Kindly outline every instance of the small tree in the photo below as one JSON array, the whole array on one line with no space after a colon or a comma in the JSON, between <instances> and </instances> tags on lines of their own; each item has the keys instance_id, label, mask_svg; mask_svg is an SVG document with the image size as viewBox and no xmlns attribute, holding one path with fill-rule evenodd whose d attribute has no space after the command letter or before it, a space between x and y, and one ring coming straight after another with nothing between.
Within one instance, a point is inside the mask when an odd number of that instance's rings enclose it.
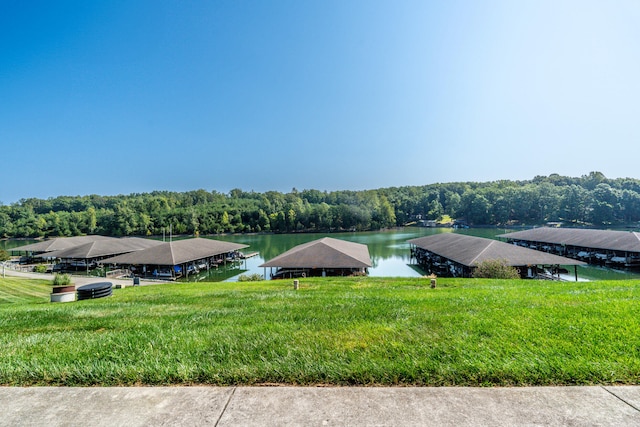
<instances>
[{"instance_id":1,"label":"small tree","mask_svg":"<svg viewBox=\"0 0 640 427\"><path fill-rule=\"evenodd\" d=\"M2 249L0 249L0 262L9 260L10 259L10 255L9 254L6 250Z\"/></svg>"},{"instance_id":2,"label":"small tree","mask_svg":"<svg viewBox=\"0 0 640 427\"><path fill-rule=\"evenodd\" d=\"M473 272L473 278L511 279L516 279L520 278L520 275L515 267L508 266L505 260L499 259L487 260L480 262Z\"/></svg>"}]
</instances>

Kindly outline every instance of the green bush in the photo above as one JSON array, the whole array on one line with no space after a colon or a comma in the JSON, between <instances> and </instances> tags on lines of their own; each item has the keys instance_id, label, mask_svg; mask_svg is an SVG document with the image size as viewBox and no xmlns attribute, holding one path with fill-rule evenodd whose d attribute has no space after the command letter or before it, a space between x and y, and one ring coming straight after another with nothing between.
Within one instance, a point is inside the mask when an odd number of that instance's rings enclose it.
<instances>
[{"instance_id":1,"label":"green bush","mask_svg":"<svg viewBox=\"0 0 640 427\"><path fill-rule=\"evenodd\" d=\"M494 260L486 260L479 263L473 273L473 277L478 278L507 279L519 279L520 275L515 267L513 267L506 265L506 261L501 259Z\"/></svg>"},{"instance_id":2,"label":"green bush","mask_svg":"<svg viewBox=\"0 0 640 427\"><path fill-rule=\"evenodd\" d=\"M47 269L47 266L42 264L41 264L34 266L34 272L39 273L46 273Z\"/></svg>"},{"instance_id":3,"label":"green bush","mask_svg":"<svg viewBox=\"0 0 640 427\"><path fill-rule=\"evenodd\" d=\"M2 261L6 261L10 259L10 255L9 254L6 250L2 249L0 249L0 262Z\"/></svg>"},{"instance_id":4,"label":"green bush","mask_svg":"<svg viewBox=\"0 0 640 427\"><path fill-rule=\"evenodd\" d=\"M56 286L67 286L71 284L71 277L67 274L56 274L54 277L53 281L53 285Z\"/></svg>"},{"instance_id":5,"label":"green bush","mask_svg":"<svg viewBox=\"0 0 640 427\"><path fill-rule=\"evenodd\" d=\"M255 273L254 274L248 275L242 274L238 277L238 281L240 282L257 281L263 281L263 277L259 274Z\"/></svg>"}]
</instances>

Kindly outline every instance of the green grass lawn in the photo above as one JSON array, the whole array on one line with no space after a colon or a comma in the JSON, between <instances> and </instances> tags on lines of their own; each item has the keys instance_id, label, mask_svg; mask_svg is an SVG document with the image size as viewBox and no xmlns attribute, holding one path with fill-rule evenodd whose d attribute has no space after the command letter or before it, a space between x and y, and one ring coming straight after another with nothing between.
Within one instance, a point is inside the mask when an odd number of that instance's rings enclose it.
<instances>
[{"instance_id":1,"label":"green grass lawn","mask_svg":"<svg viewBox=\"0 0 640 427\"><path fill-rule=\"evenodd\" d=\"M566 283L514 280L438 279L438 287L431 290L427 279L364 278L303 279L299 291L293 291L291 281L229 283L171 284L114 290L114 296L98 300L53 304L48 302L49 287L43 282L0 278L0 385L98 385L241 384L426 385L529 385L640 384L640 286L633 281Z\"/></svg>"},{"instance_id":2,"label":"green grass lawn","mask_svg":"<svg viewBox=\"0 0 640 427\"><path fill-rule=\"evenodd\" d=\"M49 302L52 286L51 281L43 280L26 280L18 278L6 277L8 278L0 278L0 307L7 303Z\"/></svg>"}]
</instances>

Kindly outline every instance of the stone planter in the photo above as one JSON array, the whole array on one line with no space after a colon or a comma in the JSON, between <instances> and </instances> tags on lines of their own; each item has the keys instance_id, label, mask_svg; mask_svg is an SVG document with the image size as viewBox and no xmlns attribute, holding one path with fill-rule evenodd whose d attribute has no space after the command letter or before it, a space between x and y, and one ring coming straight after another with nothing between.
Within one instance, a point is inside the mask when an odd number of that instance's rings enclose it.
<instances>
[{"instance_id":1,"label":"stone planter","mask_svg":"<svg viewBox=\"0 0 640 427\"><path fill-rule=\"evenodd\" d=\"M50 295L50 302L71 302L76 300L76 285L65 285L63 286L53 286L52 291Z\"/></svg>"}]
</instances>

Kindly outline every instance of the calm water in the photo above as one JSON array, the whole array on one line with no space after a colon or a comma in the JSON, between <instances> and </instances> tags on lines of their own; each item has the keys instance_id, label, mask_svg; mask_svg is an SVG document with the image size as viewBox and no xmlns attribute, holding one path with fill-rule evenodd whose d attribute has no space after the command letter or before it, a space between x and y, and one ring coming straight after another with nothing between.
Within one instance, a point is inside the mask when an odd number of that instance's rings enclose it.
<instances>
[{"instance_id":1,"label":"calm water","mask_svg":"<svg viewBox=\"0 0 640 427\"><path fill-rule=\"evenodd\" d=\"M244 251L245 253L258 252L257 256L245 260L239 268L213 270L196 276L192 276L192 280L205 281L235 281L240 274L265 274L265 269L257 266L298 245L324 237L332 237L364 244L368 246L373 266L369 270L370 276L396 277L418 277L425 273L410 264L410 249L407 240L432 234L453 232L488 238L508 232L508 230L496 228L476 228L457 230L446 228L430 228L406 227L387 231L340 233L321 233L241 235L215 236L219 240L223 240L250 245ZM580 279L595 280L628 279L640 279L640 274L590 266L577 268ZM34 240L0 240L0 249L8 249L34 242ZM267 268L266 276L271 272ZM568 269L573 273L573 268Z\"/></svg>"},{"instance_id":2,"label":"calm water","mask_svg":"<svg viewBox=\"0 0 640 427\"><path fill-rule=\"evenodd\" d=\"M475 228L455 230L448 228L432 228L406 227L386 231L368 232L260 235L243 235L223 236L215 237L220 240L225 240L250 245L244 252L259 252L258 256L246 260L234 276L222 279L232 281L237 280L239 273L265 275L265 269L257 266L298 245L323 237L332 237L368 245L373 267L369 269L369 276L396 277L418 277L425 274L415 266L410 265L410 246L406 241L410 239L440 233L448 233L453 232L487 238L493 238L497 235L509 232L509 230L494 228ZM633 279L640 279L640 274L590 266L578 268L578 275L580 279L592 280ZM221 273L214 273L214 277L210 279L203 274L197 279L202 280L216 280L215 275ZM270 269L266 269L266 276L270 274ZM573 267L568 269L573 273Z\"/></svg>"},{"instance_id":3,"label":"calm water","mask_svg":"<svg viewBox=\"0 0 640 427\"><path fill-rule=\"evenodd\" d=\"M4 240L0 240L0 249L8 250L17 247L37 242L37 240L33 239L2 239Z\"/></svg>"},{"instance_id":4,"label":"calm water","mask_svg":"<svg viewBox=\"0 0 640 427\"><path fill-rule=\"evenodd\" d=\"M324 237L331 237L368 245L373 266L368 270L371 276L419 277L423 274L409 265L410 248L406 240L430 234L434 231L423 228L403 228L385 232L323 233L263 235L248 235L222 236L217 239L247 244L250 248L244 249L245 253L258 252L258 256L247 259L243 266L246 270L245 274L256 274L265 275L265 269L257 266L298 245ZM271 270L267 268L266 275L268 276Z\"/></svg>"}]
</instances>

